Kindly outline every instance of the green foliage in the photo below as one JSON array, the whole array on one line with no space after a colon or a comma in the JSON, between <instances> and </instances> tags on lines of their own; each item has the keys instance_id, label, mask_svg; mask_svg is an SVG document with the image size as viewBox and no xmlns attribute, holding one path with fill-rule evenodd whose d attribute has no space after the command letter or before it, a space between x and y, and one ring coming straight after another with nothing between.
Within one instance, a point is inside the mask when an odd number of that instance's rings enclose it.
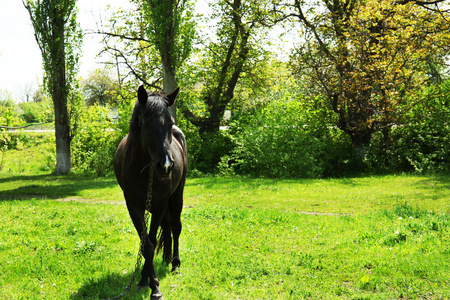
<instances>
[{"instance_id":1,"label":"green foliage","mask_svg":"<svg viewBox=\"0 0 450 300\"><path fill-rule=\"evenodd\" d=\"M145 1L133 1L143 3L141 8L146 17L146 21L149 25L147 28L148 32L148 36L152 43L160 53L163 64L169 64L166 68L177 71L189 56L191 52L193 43L196 33L196 25L194 20L193 7L193 2L189 0L179 0L161 1L147 0Z\"/></svg>"},{"instance_id":2,"label":"green foliage","mask_svg":"<svg viewBox=\"0 0 450 300\"><path fill-rule=\"evenodd\" d=\"M51 92L52 96L56 89L62 89L62 93L67 96L70 91L72 90L78 68L78 62L80 55L80 51L82 40L82 32L77 21L77 14L76 1L65 1L58 3L48 0L40 1L30 0L26 0L24 4L29 13L32 23L36 40L41 51L43 61L43 65L46 75L44 79L47 89ZM56 87L62 82L57 80L64 78L63 86ZM62 69L66 74L60 74ZM53 99L53 101L59 101L59 99ZM67 100L64 96L62 101Z\"/></svg>"},{"instance_id":3,"label":"green foliage","mask_svg":"<svg viewBox=\"0 0 450 300\"><path fill-rule=\"evenodd\" d=\"M24 125L24 121L19 118L19 114L15 106L13 106L9 101L5 101L0 104L0 120L0 125L2 126L15 127ZM0 128L0 170L3 169L4 153L9 149L14 148L14 144L17 144L17 139L11 136L10 132L7 132L6 128Z\"/></svg>"},{"instance_id":4,"label":"green foliage","mask_svg":"<svg viewBox=\"0 0 450 300\"><path fill-rule=\"evenodd\" d=\"M10 107L14 106L14 101L13 96L8 90L0 89L0 107Z\"/></svg>"},{"instance_id":5,"label":"green foliage","mask_svg":"<svg viewBox=\"0 0 450 300\"><path fill-rule=\"evenodd\" d=\"M212 174L216 173L218 165L223 159L229 155L234 146L233 138L225 132L219 131L220 132L207 133L203 134L200 138L201 147L194 154L192 161L192 167L204 173L208 174Z\"/></svg>"},{"instance_id":6,"label":"green foliage","mask_svg":"<svg viewBox=\"0 0 450 300\"><path fill-rule=\"evenodd\" d=\"M121 8L113 11L109 8L110 14L108 23L106 23L103 44L104 42L104 48L101 54L103 56L110 55L106 59L109 64L120 68L124 68L130 72L118 73L118 79L121 84L136 81L134 84L137 86L137 82L141 82L148 86L156 87L160 85L162 74L161 65L161 61L158 55L158 51L147 36L148 28L151 26L148 19L142 17L142 9L143 1L138 0L131 2L136 5L134 9L125 9ZM130 75L134 75L134 78L129 79Z\"/></svg>"},{"instance_id":7,"label":"green foliage","mask_svg":"<svg viewBox=\"0 0 450 300\"><path fill-rule=\"evenodd\" d=\"M118 93L117 108L116 106L118 117L115 128L120 131L119 135L123 139L129 131L129 124L134 106L137 100L136 94L136 90L134 89L134 85L132 85L132 88L127 89L123 89Z\"/></svg>"},{"instance_id":8,"label":"green foliage","mask_svg":"<svg viewBox=\"0 0 450 300\"><path fill-rule=\"evenodd\" d=\"M67 107L69 126L69 135L71 140L77 131L79 122L81 117L80 117L84 110L85 106L85 102L82 96L81 91L78 85L79 84L78 79L74 84L74 89L69 93L67 101Z\"/></svg>"},{"instance_id":9,"label":"green foliage","mask_svg":"<svg viewBox=\"0 0 450 300\"><path fill-rule=\"evenodd\" d=\"M161 86L164 85L164 91L168 93L173 91L177 87L176 76L180 68L185 64L192 49L192 44L195 38L195 20L193 14L193 3L188 0L158 1L151 1L133 0L134 8L125 10L121 9L113 12L107 25L104 37L104 53L110 54L112 58L110 64L123 67L130 71L123 74L118 74L120 83L134 80L154 89L161 90Z\"/></svg>"},{"instance_id":10,"label":"green foliage","mask_svg":"<svg viewBox=\"0 0 450 300\"><path fill-rule=\"evenodd\" d=\"M18 111L16 106L0 106L0 125L2 126L15 127L22 126L24 125L24 121L20 119L20 115Z\"/></svg>"},{"instance_id":11,"label":"green foliage","mask_svg":"<svg viewBox=\"0 0 450 300\"><path fill-rule=\"evenodd\" d=\"M312 104L307 102L303 99L292 99L286 98L281 100L274 100L260 110L256 110L249 115L246 121L238 125L236 136L236 146L233 157L235 161L233 165L238 173L256 176L306 178L314 178L338 174L342 170L348 157L348 142L341 133L327 123L328 116L324 110L314 108Z\"/></svg>"},{"instance_id":12,"label":"green foliage","mask_svg":"<svg viewBox=\"0 0 450 300\"><path fill-rule=\"evenodd\" d=\"M87 105L92 105L96 104L103 105L116 105L117 103L118 97L116 97L116 92L118 83L113 80L107 70L108 69L96 69L89 74L86 78L82 80L81 84L81 88L85 101Z\"/></svg>"},{"instance_id":13,"label":"green foliage","mask_svg":"<svg viewBox=\"0 0 450 300\"><path fill-rule=\"evenodd\" d=\"M78 127L72 142L72 162L75 169L85 172L97 174L99 176L104 176L113 169L113 162L115 150L117 146L117 132L113 120L109 118L110 110L108 107L104 107L97 105L86 108L82 111L78 119Z\"/></svg>"},{"instance_id":14,"label":"green foliage","mask_svg":"<svg viewBox=\"0 0 450 300\"><path fill-rule=\"evenodd\" d=\"M70 114L73 112L68 112L68 103L74 99L76 86L77 85L76 76L78 69L78 63L83 35L77 20L77 14L76 1L31 0L27 0L23 2L29 14L34 30L34 35L42 54L43 68L45 72L44 81L45 86L51 95L54 106L55 118L55 128L57 160L56 171L60 174L64 174L69 172L71 168L70 147L70 141L73 136L71 133L74 129L71 125Z\"/></svg>"},{"instance_id":15,"label":"green foliage","mask_svg":"<svg viewBox=\"0 0 450 300\"><path fill-rule=\"evenodd\" d=\"M410 104L410 108L405 117L405 126L400 128L394 134L394 140L396 140L398 145L398 153L401 153L415 171L420 173L430 171L434 171L447 173L450 172L450 149L448 146L450 143L450 79L438 87L430 87L414 101Z\"/></svg>"},{"instance_id":16,"label":"green foliage","mask_svg":"<svg viewBox=\"0 0 450 300\"><path fill-rule=\"evenodd\" d=\"M450 44L449 23L445 13L431 8L431 3L424 2L419 4L415 1L388 1L378 0L356 1L327 1L323 0L309 4L297 2L291 5L294 11L291 15L304 29L303 41L291 57L291 63L297 74L308 83L311 92L318 93L329 102L329 109L337 113L339 117L338 127L349 134L356 150L363 149L369 145L373 133L384 130L392 124L403 125L397 121L402 115L401 107L407 93L412 90L417 90L431 79L426 72L432 67L445 66Z\"/></svg>"},{"instance_id":17,"label":"green foliage","mask_svg":"<svg viewBox=\"0 0 450 300\"><path fill-rule=\"evenodd\" d=\"M14 174L27 174L31 172L40 172L53 170L55 165L54 140L54 132L28 132L16 131L14 132L0 132L0 146L1 150L0 157L0 170L7 172L11 172Z\"/></svg>"},{"instance_id":18,"label":"green foliage","mask_svg":"<svg viewBox=\"0 0 450 300\"><path fill-rule=\"evenodd\" d=\"M371 169L377 171L384 170L393 171L411 171L419 173L432 172L439 172L446 173L450 172L450 150L448 146L450 142L450 125L449 121L450 111L450 79L437 86L430 86L422 89L422 93L410 95L407 103L400 108L403 110L403 117L402 121L403 125L392 128L391 135L389 138L390 148L386 151L383 143L385 139L381 136L376 136L372 143L368 163Z\"/></svg>"},{"instance_id":19,"label":"green foliage","mask_svg":"<svg viewBox=\"0 0 450 300\"><path fill-rule=\"evenodd\" d=\"M186 77L181 80L183 84L198 97L181 98L184 104L181 110L185 117L197 127L201 135L205 132L214 136L218 133L225 110L229 107L240 85L248 90L261 88L265 83L267 77L263 76L265 66L269 60L270 53L262 46L268 44L266 28L263 24L269 19L270 1L244 0L246 1L218 1L211 4L212 13L209 23L217 23L213 37L208 33L204 42L207 46L200 49L192 62ZM206 134L203 140L207 139Z\"/></svg>"},{"instance_id":20,"label":"green foliage","mask_svg":"<svg viewBox=\"0 0 450 300\"><path fill-rule=\"evenodd\" d=\"M3 132L8 135L8 139L6 145L6 150L18 150L35 147L43 144L52 142L54 135L52 132L24 132L19 130L17 131ZM1 144L4 145L6 144Z\"/></svg>"},{"instance_id":21,"label":"green foliage","mask_svg":"<svg viewBox=\"0 0 450 300\"><path fill-rule=\"evenodd\" d=\"M46 123L53 122L54 118L53 108L52 104L48 101L43 101L39 102L23 102L19 104L22 111L21 118L27 123Z\"/></svg>"}]
</instances>

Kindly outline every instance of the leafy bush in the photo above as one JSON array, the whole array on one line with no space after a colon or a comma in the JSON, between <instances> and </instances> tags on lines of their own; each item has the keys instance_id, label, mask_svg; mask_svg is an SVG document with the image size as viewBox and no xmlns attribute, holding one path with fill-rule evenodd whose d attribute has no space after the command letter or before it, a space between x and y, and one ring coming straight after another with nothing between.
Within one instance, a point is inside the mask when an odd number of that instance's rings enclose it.
<instances>
[{"instance_id":1,"label":"leafy bush","mask_svg":"<svg viewBox=\"0 0 450 300\"><path fill-rule=\"evenodd\" d=\"M108 107L103 107L97 105L86 108L81 114L78 119L78 127L71 145L72 163L74 168L86 172L93 172L102 177L113 169L113 161L118 139L118 132L115 125L109 116L110 110Z\"/></svg>"},{"instance_id":2,"label":"leafy bush","mask_svg":"<svg viewBox=\"0 0 450 300\"><path fill-rule=\"evenodd\" d=\"M0 106L0 125L3 126L14 127L21 126L25 125L23 121L20 119L19 114L15 106Z\"/></svg>"},{"instance_id":3,"label":"leafy bush","mask_svg":"<svg viewBox=\"0 0 450 300\"><path fill-rule=\"evenodd\" d=\"M396 140L398 149L404 154L404 158L415 171L421 173L428 171L449 172L450 166L450 79L438 88L432 87L425 91L425 94L419 98L419 101L412 103L410 112L407 116L407 121L404 127L399 128L394 134L394 140Z\"/></svg>"},{"instance_id":4,"label":"leafy bush","mask_svg":"<svg viewBox=\"0 0 450 300\"><path fill-rule=\"evenodd\" d=\"M410 99L404 107L403 124L392 128L390 140L391 145L390 149L383 148L381 135L375 135L371 146L371 151L368 162L372 170L379 171L384 169L390 172L395 171L400 172L404 171L421 173L430 172L450 172L450 139L450 79L438 86L433 86L424 88L423 92Z\"/></svg>"},{"instance_id":5,"label":"leafy bush","mask_svg":"<svg viewBox=\"0 0 450 300\"><path fill-rule=\"evenodd\" d=\"M19 117L19 115L17 111L10 101L3 103L6 106L0 105L0 125L2 126L15 127L24 125L23 121ZM14 148L18 142L17 138L12 137L10 133L6 131L6 128L0 128L0 171L3 166L3 154L6 150Z\"/></svg>"},{"instance_id":6,"label":"leafy bush","mask_svg":"<svg viewBox=\"0 0 450 300\"><path fill-rule=\"evenodd\" d=\"M223 157L227 157L230 153L234 146L232 137L224 131L220 131L215 133L204 134L200 139L200 147L196 149L195 156L192 156L192 162L191 167L196 169L201 172L209 174L214 173L218 171L219 164Z\"/></svg>"},{"instance_id":7,"label":"leafy bush","mask_svg":"<svg viewBox=\"0 0 450 300\"><path fill-rule=\"evenodd\" d=\"M346 157L348 142L340 132L328 124L329 116L327 116L325 110L315 109L311 102L284 99L273 101L263 109L252 114L247 121L239 124L236 133L236 146L233 157L235 161L234 166L237 172L256 176L279 177L299 177L314 178L332 175L338 169L345 165L348 160Z\"/></svg>"},{"instance_id":8,"label":"leafy bush","mask_svg":"<svg viewBox=\"0 0 450 300\"><path fill-rule=\"evenodd\" d=\"M53 112L52 105L50 101L43 101L39 102L24 102L20 103L20 107L22 111L21 118L27 123L48 123L53 121Z\"/></svg>"}]
</instances>

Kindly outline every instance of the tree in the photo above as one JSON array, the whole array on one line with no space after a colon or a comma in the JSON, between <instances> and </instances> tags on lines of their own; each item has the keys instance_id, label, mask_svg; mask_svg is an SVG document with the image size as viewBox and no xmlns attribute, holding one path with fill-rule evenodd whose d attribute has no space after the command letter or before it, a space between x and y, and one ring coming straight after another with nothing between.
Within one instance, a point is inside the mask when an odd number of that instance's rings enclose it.
<instances>
[{"instance_id":1,"label":"tree","mask_svg":"<svg viewBox=\"0 0 450 300\"><path fill-rule=\"evenodd\" d=\"M68 98L73 86L76 74L82 35L76 20L76 1L70 0L27 0L23 3L29 14L34 30L35 37L42 54L44 71L45 71L45 84L51 95L53 102L55 118L56 162L56 172L59 174L64 174L70 171L71 167L70 152L70 144L71 138L70 123L68 109Z\"/></svg>"},{"instance_id":2,"label":"tree","mask_svg":"<svg viewBox=\"0 0 450 300\"><path fill-rule=\"evenodd\" d=\"M189 56L192 48L192 44L195 33L195 25L193 21L192 6L189 0L144 0L143 9L148 19L152 21L152 25L149 29L152 42L158 50L160 55L163 74L163 91L167 94L173 92L178 86L176 78L176 71ZM169 108L176 121L176 104Z\"/></svg>"},{"instance_id":3,"label":"tree","mask_svg":"<svg viewBox=\"0 0 450 300\"><path fill-rule=\"evenodd\" d=\"M13 96L12 93L5 89L0 89L0 106L10 107L14 106L15 101Z\"/></svg>"},{"instance_id":4,"label":"tree","mask_svg":"<svg viewBox=\"0 0 450 300\"><path fill-rule=\"evenodd\" d=\"M189 56L191 51L195 32L195 25L193 21L192 5L189 0L132 0L138 9L132 10L120 10L113 15L106 29L101 31L104 36L105 47L103 51L112 54L114 60L112 64L121 64L128 72L126 76L132 75L133 78L152 88L161 89L161 79L163 92L169 93L177 89L177 71ZM172 117L176 118L176 105L171 108Z\"/></svg>"},{"instance_id":5,"label":"tree","mask_svg":"<svg viewBox=\"0 0 450 300\"><path fill-rule=\"evenodd\" d=\"M33 85L30 83L24 83L22 85L19 97L20 99L21 100L25 102L30 102L31 99L32 101Z\"/></svg>"},{"instance_id":6,"label":"tree","mask_svg":"<svg viewBox=\"0 0 450 300\"><path fill-rule=\"evenodd\" d=\"M268 53L264 48L265 29L270 25L270 1L242 0L222 0L213 5L214 17L218 20L216 36L210 41L197 63L197 68L191 72L196 74L193 78L197 81L192 84L200 88L198 97L203 100L203 107L205 111L199 113L194 110L191 104L183 105L182 112L187 119L198 128L201 136L218 132L224 113L234 96L235 90L240 79L244 76L255 79L262 62L267 61Z\"/></svg>"},{"instance_id":7,"label":"tree","mask_svg":"<svg viewBox=\"0 0 450 300\"><path fill-rule=\"evenodd\" d=\"M104 106L108 104L113 105L117 104L117 97L115 97L116 89L116 84L111 78L108 72L105 70L96 69L90 73L86 79L82 80L81 88L87 105L91 105L98 104Z\"/></svg>"},{"instance_id":8,"label":"tree","mask_svg":"<svg viewBox=\"0 0 450 300\"><path fill-rule=\"evenodd\" d=\"M430 79L425 70L431 65L435 66L444 64L446 56L450 48L449 24L442 13L430 8L428 4L436 4L444 1L388 1L374 0L360 1L354 0L340 1L320 0L321 8L310 6L299 0L295 0L286 5L293 10L285 17L296 20L304 27L304 42L295 50L291 61L296 73L309 83L311 92L319 93L327 101L329 108L335 112L338 118L337 126L351 136L354 152L354 158L361 159L371 139L373 133L381 130L387 137L390 127L398 123L400 104L404 102L408 93L426 83Z\"/></svg>"}]
</instances>

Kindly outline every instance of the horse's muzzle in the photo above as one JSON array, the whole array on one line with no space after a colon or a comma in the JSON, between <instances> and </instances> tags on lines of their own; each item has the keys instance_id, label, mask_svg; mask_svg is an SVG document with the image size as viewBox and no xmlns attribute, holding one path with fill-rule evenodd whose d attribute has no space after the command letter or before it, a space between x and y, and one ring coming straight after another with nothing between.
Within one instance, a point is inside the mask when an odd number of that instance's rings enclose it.
<instances>
[{"instance_id":1,"label":"horse's muzzle","mask_svg":"<svg viewBox=\"0 0 450 300\"><path fill-rule=\"evenodd\" d=\"M157 164L156 168L159 173L169 175L172 171L174 167L174 162L169 155L165 155L165 160L160 160Z\"/></svg>"}]
</instances>

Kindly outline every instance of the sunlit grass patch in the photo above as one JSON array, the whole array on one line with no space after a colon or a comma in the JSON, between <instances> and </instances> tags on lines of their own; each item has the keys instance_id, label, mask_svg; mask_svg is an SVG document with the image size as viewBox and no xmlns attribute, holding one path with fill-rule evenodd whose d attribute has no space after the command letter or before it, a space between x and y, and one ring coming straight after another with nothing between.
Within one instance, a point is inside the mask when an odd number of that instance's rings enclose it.
<instances>
[{"instance_id":1,"label":"sunlit grass patch","mask_svg":"<svg viewBox=\"0 0 450 300\"><path fill-rule=\"evenodd\" d=\"M314 180L306 179L293 180L259 179L242 177L234 178L217 178L216 177L189 179L186 186L186 203L190 205L209 204L216 204L230 206L267 207L289 211L302 212L312 212L338 214L362 214L385 209L391 209L399 203L407 203L415 207L441 212L450 213L450 177L431 177L404 175L400 176L391 175L387 176Z\"/></svg>"}]
</instances>

